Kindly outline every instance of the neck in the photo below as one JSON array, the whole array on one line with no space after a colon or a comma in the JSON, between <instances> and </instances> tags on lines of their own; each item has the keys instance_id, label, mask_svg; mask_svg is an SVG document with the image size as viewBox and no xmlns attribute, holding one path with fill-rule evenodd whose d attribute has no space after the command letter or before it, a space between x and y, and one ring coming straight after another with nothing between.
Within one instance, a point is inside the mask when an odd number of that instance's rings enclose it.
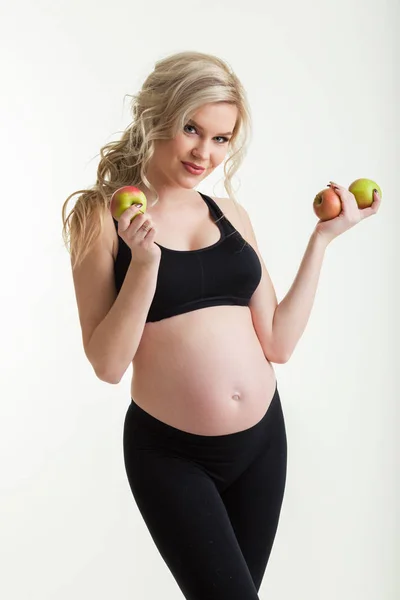
<instances>
[{"instance_id":1,"label":"neck","mask_svg":"<svg viewBox=\"0 0 400 600\"><path fill-rule=\"evenodd\" d=\"M180 187L173 187L165 185L163 186L155 186L159 197L156 206L167 208L171 208L194 201L198 196L198 192L193 189L188 189ZM146 196L149 207L152 205L156 198L154 192L152 191L143 184L137 186Z\"/></svg>"}]
</instances>

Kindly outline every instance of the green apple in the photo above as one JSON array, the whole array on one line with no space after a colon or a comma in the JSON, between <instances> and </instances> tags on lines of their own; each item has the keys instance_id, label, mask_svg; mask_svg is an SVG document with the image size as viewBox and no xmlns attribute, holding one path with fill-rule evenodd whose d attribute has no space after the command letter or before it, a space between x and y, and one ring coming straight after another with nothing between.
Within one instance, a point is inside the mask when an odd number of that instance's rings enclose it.
<instances>
[{"instance_id":1,"label":"green apple","mask_svg":"<svg viewBox=\"0 0 400 600\"><path fill-rule=\"evenodd\" d=\"M381 189L377 183L372 180L364 178L360 178L351 183L348 189L355 197L358 207L361 209L369 207L372 203L374 199L374 188L378 191L380 198L382 198L382 194Z\"/></svg>"},{"instance_id":2,"label":"green apple","mask_svg":"<svg viewBox=\"0 0 400 600\"><path fill-rule=\"evenodd\" d=\"M141 190L134 186L125 186L116 190L111 197L110 206L110 210L114 219L118 221L122 213L127 209L134 204L141 204L142 206L132 218L131 222L139 213L144 214L147 208L147 200L145 195Z\"/></svg>"}]
</instances>

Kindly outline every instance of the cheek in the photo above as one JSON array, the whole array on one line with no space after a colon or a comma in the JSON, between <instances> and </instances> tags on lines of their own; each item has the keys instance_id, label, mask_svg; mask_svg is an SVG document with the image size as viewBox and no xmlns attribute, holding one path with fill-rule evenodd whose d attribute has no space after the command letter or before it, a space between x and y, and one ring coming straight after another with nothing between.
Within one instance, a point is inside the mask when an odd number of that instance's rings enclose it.
<instances>
[{"instance_id":1,"label":"cheek","mask_svg":"<svg viewBox=\"0 0 400 600\"><path fill-rule=\"evenodd\" d=\"M167 158L171 156L171 141L158 141L155 147L153 156L153 160L158 164L163 164Z\"/></svg>"},{"instance_id":2,"label":"cheek","mask_svg":"<svg viewBox=\"0 0 400 600\"><path fill-rule=\"evenodd\" d=\"M168 162L177 158L175 157L181 153L182 153L183 144L183 140L176 138L177 139L168 140L164 141L156 146L155 153L159 159Z\"/></svg>"},{"instance_id":3,"label":"cheek","mask_svg":"<svg viewBox=\"0 0 400 600\"><path fill-rule=\"evenodd\" d=\"M220 164L224 161L226 157L228 152L228 147L225 145L220 146L222 147L216 148L216 149L213 153L213 160L214 166L218 166Z\"/></svg>"},{"instance_id":4,"label":"cheek","mask_svg":"<svg viewBox=\"0 0 400 600\"><path fill-rule=\"evenodd\" d=\"M171 145L170 150L178 154L183 153L184 153L189 149L191 149L192 145L190 138L181 134L178 134L175 139L171 141Z\"/></svg>"}]
</instances>

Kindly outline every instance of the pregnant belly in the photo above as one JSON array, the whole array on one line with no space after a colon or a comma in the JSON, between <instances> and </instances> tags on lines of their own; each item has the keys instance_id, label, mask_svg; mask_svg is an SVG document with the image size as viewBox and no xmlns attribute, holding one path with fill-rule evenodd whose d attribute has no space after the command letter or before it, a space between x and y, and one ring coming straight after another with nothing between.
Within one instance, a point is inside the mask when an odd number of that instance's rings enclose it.
<instances>
[{"instance_id":1,"label":"pregnant belly","mask_svg":"<svg viewBox=\"0 0 400 600\"><path fill-rule=\"evenodd\" d=\"M134 402L154 417L181 430L202 435L223 435L246 429L258 422L266 412L276 387L276 378L272 365L265 357L253 325L249 307L219 306L197 310L157 322L146 324L142 339L134 360L131 393Z\"/></svg>"}]
</instances>

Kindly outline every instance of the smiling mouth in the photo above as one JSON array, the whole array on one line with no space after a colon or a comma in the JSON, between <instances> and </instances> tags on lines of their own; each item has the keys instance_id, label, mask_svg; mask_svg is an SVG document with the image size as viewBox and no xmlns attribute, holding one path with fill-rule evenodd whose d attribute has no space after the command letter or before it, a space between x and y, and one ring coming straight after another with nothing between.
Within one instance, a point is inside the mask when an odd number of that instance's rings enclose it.
<instances>
[{"instance_id":1,"label":"smiling mouth","mask_svg":"<svg viewBox=\"0 0 400 600\"><path fill-rule=\"evenodd\" d=\"M200 174L204 172L205 171L205 167L200 167L193 165L193 164L182 161L182 163L187 170L196 174Z\"/></svg>"}]
</instances>

